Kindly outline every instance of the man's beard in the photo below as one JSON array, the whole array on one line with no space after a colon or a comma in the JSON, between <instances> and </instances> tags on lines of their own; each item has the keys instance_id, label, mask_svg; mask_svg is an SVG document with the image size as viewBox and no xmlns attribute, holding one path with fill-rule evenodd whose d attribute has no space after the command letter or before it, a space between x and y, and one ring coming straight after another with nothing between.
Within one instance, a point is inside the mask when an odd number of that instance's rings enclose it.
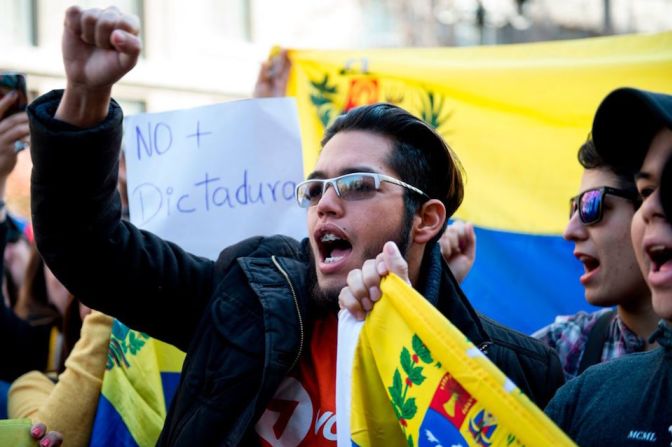
<instances>
[{"instance_id":1,"label":"man's beard","mask_svg":"<svg viewBox=\"0 0 672 447\"><path fill-rule=\"evenodd\" d=\"M317 264L312 250L309 251L309 261L312 266L309 270L306 284L309 289L310 295L311 313L318 317L324 316L333 313L337 313L339 309L338 298L342 289L322 289L319 285L317 278ZM403 224L395 237L388 239L395 242L400 251L401 255L405 258L410 244L410 235L413 217L413 213L405 213ZM370 248L364 253L363 260L374 259L378 254L382 252L383 246Z\"/></svg>"}]
</instances>

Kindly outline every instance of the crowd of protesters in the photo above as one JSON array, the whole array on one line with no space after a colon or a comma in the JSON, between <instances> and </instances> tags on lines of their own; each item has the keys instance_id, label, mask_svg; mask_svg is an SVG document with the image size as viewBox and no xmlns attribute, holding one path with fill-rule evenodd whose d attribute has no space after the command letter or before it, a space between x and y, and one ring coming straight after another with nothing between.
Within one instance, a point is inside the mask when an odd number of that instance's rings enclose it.
<instances>
[{"instance_id":1,"label":"crowd of protesters","mask_svg":"<svg viewBox=\"0 0 672 447\"><path fill-rule=\"evenodd\" d=\"M579 149L578 160L584 169L577 195L570 199L570 217L563 236L574 244L574 254L585 270L580 279L589 303L606 309L561 317L528 337L477 313L459 287L476 257L476 238L472 224L447 222L463 200L462 171L454 153L431 127L397 106L378 104L357 108L336 119L325 132L322 150L313 173L297 187L297 203L307 209L308 238L301 242L282 236L252 238L226 248L216 262L197 257L148 233L141 232L126 220L128 203L117 193L120 159L122 110L111 97L112 86L135 66L141 48L138 20L113 8L84 10L74 6L67 11L62 45L68 86L34 100L27 112L5 114L16 99L11 93L0 99L0 248L3 252L2 361L0 368L0 418L32 418L31 435L43 445L88 445L104 371L113 317L187 352L181 384L169 410L158 445L255 445L263 442L263 414L272 409L274 393L298 381L308 390L314 408L335 413L334 372L318 366L335 363L336 315L340 306L362 320L380 298L380 279L392 271L407 281L447 317L579 445L672 445L672 226L670 217L672 158L672 95L627 88L618 89L604 98L595 115L590 139ZM28 143L33 158L32 207L35 241L21 231L5 206L5 185L17 161L16 141ZM289 69L288 56L284 51L262 66L253 95L257 97L284 95ZM298 445L334 445L311 431ZM87 166L86 186L75 170Z\"/></svg>"}]
</instances>

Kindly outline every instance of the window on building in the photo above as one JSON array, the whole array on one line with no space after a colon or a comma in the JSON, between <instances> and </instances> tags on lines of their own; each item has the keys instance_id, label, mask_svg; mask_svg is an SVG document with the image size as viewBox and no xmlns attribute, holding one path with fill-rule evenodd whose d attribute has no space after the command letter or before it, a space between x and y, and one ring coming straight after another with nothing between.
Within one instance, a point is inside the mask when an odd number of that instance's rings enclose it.
<instances>
[{"instance_id":1,"label":"window on building","mask_svg":"<svg viewBox=\"0 0 672 447\"><path fill-rule=\"evenodd\" d=\"M36 15L36 1L32 0L0 0L0 34L0 41L3 45L16 46L34 46L37 42Z\"/></svg>"},{"instance_id":2,"label":"window on building","mask_svg":"<svg viewBox=\"0 0 672 447\"><path fill-rule=\"evenodd\" d=\"M251 32L250 0L210 0L210 11L206 11L205 17L210 23L210 28L222 38L233 40L239 40L250 41L252 37Z\"/></svg>"},{"instance_id":3,"label":"window on building","mask_svg":"<svg viewBox=\"0 0 672 447\"><path fill-rule=\"evenodd\" d=\"M115 98L121 107L123 111L125 116L129 116L138 114L146 112L146 103L140 100L126 99Z\"/></svg>"}]
</instances>

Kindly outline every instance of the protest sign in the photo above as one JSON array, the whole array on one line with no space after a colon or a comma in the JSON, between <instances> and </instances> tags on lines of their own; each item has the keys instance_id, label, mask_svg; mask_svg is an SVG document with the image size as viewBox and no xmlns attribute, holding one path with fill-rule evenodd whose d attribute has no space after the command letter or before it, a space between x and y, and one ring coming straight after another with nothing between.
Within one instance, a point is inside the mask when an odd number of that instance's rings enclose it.
<instances>
[{"instance_id":1,"label":"protest sign","mask_svg":"<svg viewBox=\"0 0 672 447\"><path fill-rule=\"evenodd\" d=\"M271 98L239 101L171 112L140 114L126 118L124 143L128 173L128 190L131 221L138 226L171 241L196 254L214 259L222 248L250 236L259 235L284 234L300 238L305 235L305 211L295 205L295 185L303 179L301 146L296 106L292 98Z\"/></svg>"}]
</instances>

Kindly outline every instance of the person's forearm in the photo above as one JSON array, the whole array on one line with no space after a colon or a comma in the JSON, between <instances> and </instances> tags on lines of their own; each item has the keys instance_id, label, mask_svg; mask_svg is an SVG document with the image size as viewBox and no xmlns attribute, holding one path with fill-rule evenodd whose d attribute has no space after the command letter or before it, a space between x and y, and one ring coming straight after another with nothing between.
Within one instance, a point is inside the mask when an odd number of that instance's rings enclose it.
<instances>
[{"instance_id":1,"label":"person's forearm","mask_svg":"<svg viewBox=\"0 0 672 447\"><path fill-rule=\"evenodd\" d=\"M56 120L50 114L61 99L59 92L53 92L36 99L29 108L33 138L31 146L33 165L31 180L32 196L31 205L36 241L40 252L51 269L68 290L84 303L115 317L151 335L186 349L192 329L200 319L201 306L206 306L210 298L214 265L212 261L191 255L151 234L142 232L128 223L121 221L120 204L116 191L117 177L116 172L122 133L122 116L120 108L112 100L109 117L99 125L85 130L77 129ZM186 299L195 304L186 313L183 304ZM162 317L157 319L157 308Z\"/></svg>"},{"instance_id":2,"label":"person's forearm","mask_svg":"<svg viewBox=\"0 0 672 447\"><path fill-rule=\"evenodd\" d=\"M82 328L82 334L66 362L66 369L59 377L58 384L49 386L49 380L44 375L34 372L18 379L10 390L9 410L12 417L28 417L35 421L45 422L49 428L61 432L70 446L88 446L90 435L103 380L107 358L107 353L113 319L99 312L95 312L85 318Z\"/></svg>"},{"instance_id":3,"label":"person's forearm","mask_svg":"<svg viewBox=\"0 0 672 447\"><path fill-rule=\"evenodd\" d=\"M102 122L107 117L111 98L111 87L106 87L95 90L79 86L68 85L65 90L54 117L59 120L78 127L85 128L92 127Z\"/></svg>"},{"instance_id":4,"label":"person's forearm","mask_svg":"<svg viewBox=\"0 0 672 447\"><path fill-rule=\"evenodd\" d=\"M25 418L29 418L35 422L39 417L38 414L43 403L48 400L50 395L54 388L54 383L45 375L41 372L36 370L27 373L15 380L10 389L8 397L8 411L9 417L14 419Z\"/></svg>"},{"instance_id":5,"label":"person's forearm","mask_svg":"<svg viewBox=\"0 0 672 447\"><path fill-rule=\"evenodd\" d=\"M49 428L61 432L67 441L67 445L78 446L88 446L91 431L103 380L113 319L99 312L95 312L85 318L82 328L81 337L74 347L66 362L66 369L59 377L58 382L51 393L49 400L45 401L37 415L45 423L50 422Z\"/></svg>"}]
</instances>

